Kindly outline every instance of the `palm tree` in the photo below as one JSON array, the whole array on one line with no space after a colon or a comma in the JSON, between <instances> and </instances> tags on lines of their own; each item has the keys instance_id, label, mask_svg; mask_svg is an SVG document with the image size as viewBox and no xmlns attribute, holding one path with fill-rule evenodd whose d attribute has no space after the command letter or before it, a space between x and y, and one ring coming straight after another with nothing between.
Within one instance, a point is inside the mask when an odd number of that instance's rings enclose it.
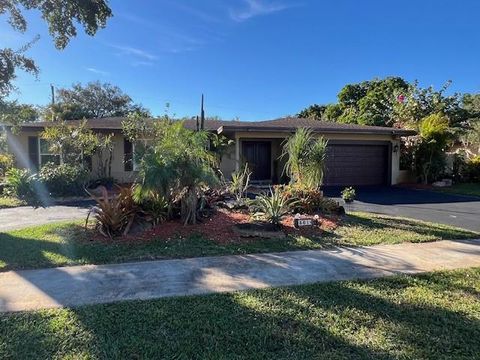
<instances>
[{"instance_id":1,"label":"palm tree","mask_svg":"<svg viewBox=\"0 0 480 360\"><path fill-rule=\"evenodd\" d=\"M284 172L291 178L291 182L309 188L318 188L322 185L324 174L324 167L328 141L322 137L315 138L310 129L303 128L299 128L295 133L285 141L283 148L282 157L286 157Z\"/></svg>"},{"instance_id":2,"label":"palm tree","mask_svg":"<svg viewBox=\"0 0 480 360\"><path fill-rule=\"evenodd\" d=\"M139 168L140 182L137 192L137 197L141 198L143 193L146 197L153 191L164 197L170 205L169 211L171 215L172 204L179 203L184 224L195 224L197 220L197 210L198 200L204 188L216 184L218 179L213 169L216 161L215 155L207 149L209 139L207 133L202 131L196 132L186 129L182 122L165 122L156 138L140 160Z\"/></svg>"}]
</instances>

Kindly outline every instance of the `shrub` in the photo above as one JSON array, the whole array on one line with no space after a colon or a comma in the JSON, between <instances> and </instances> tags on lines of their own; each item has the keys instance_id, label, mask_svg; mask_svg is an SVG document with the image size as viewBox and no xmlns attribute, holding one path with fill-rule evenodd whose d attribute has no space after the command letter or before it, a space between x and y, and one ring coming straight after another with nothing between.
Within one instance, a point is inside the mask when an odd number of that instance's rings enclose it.
<instances>
[{"instance_id":1,"label":"shrub","mask_svg":"<svg viewBox=\"0 0 480 360\"><path fill-rule=\"evenodd\" d=\"M479 182L480 180L480 155L477 155L471 159L466 162L465 170L466 176L469 182L470 181Z\"/></svg>"},{"instance_id":2,"label":"shrub","mask_svg":"<svg viewBox=\"0 0 480 360\"><path fill-rule=\"evenodd\" d=\"M36 174L31 174L29 170L25 169L11 168L5 173L4 195L14 197L24 201L33 206L38 206L40 202L37 189L39 188L38 184L39 185Z\"/></svg>"},{"instance_id":3,"label":"shrub","mask_svg":"<svg viewBox=\"0 0 480 360\"><path fill-rule=\"evenodd\" d=\"M348 187L344 189L343 189L341 193L341 196L344 201L348 203L354 201L354 200L356 196L356 192L354 188L352 187Z\"/></svg>"},{"instance_id":4,"label":"shrub","mask_svg":"<svg viewBox=\"0 0 480 360\"><path fill-rule=\"evenodd\" d=\"M104 187L99 187L103 196L100 197L90 194L93 199L97 202L97 205L91 208L87 216L85 225L87 225L89 218L92 213L97 222L96 227L101 234L111 239L117 236L128 234L136 215L138 208L133 197L133 192L131 188L120 188L120 194L109 197L108 190Z\"/></svg>"},{"instance_id":5,"label":"shrub","mask_svg":"<svg viewBox=\"0 0 480 360\"><path fill-rule=\"evenodd\" d=\"M55 165L51 163L48 163L40 169L39 176L39 180L43 182L52 196L69 196L84 195L84 186L88 175L87 171L80 167L68 164Z\"/></svg>"},{"instance_id":6,"label":"shrub","mask_svg":"<svg viewBox=\"0 0 480 360\"><path fill-rule=\"evenodd\" d=\"M0 177L5 176L6 172L13 167L14 163L14 159L12 155L8 154L0 154Z\"/></svg>"},{"instance_id":7,"label":"shrub","mask_svg":"<svg viewBox=\"0 0 480 360\"><path fill-rule=\"evenodd\" d=\"M151 192L148 194L143 196L137 201L142 213L146 216L146 220L150 222L154 225L157 225L164 221L168 218L169 214L169 208L167 200L157 192Z\"/></svg>"},{"instance_id":8,"label":"shrub","mask_svg":"<svg viewBox=\"0 0 480 360\"><path fill-rule=\"evenodd\" d=\"M251 207L254 212L254 218L261 218L271 223L272 225L279 226L283 216L290 212L292 208L295 204L295 200L289 198L284 192L277 188L275 191L271 189L269 195L260 195L255 199L250 202Z\"/></svg>"},{"instance_id":9,"label":"shrub","mask_svg":"<svg viewBox=\"0 0 480 360\"><path fill-rule=\"evenodd\" d=\"M323 196L323 192L317 189L311 189L296 185L290 185L285 185L277 186L276 189L280 188L288 198L294 201L294 205L292 207L292 211L296 213L302 213L311 214L319 212L331 214L333 213L337 214L340 210L340 204L336 201Z\"/></svg>"}]
</instances>

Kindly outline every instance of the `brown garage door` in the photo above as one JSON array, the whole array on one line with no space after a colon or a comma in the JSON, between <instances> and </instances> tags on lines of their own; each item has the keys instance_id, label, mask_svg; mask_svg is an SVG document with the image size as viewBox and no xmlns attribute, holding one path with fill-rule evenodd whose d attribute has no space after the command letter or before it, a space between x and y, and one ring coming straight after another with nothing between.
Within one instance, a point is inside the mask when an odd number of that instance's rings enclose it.
<instances>
[{"instance_id":1,"label":"brown garage door","mask_svg":"<svg viewBox=\"0 0 480 360\"><path fill-rule=\"evenodd\" d=\"M388 154L388 145L364 144L329 144L327 150L326 171L324 181L324 185L338 186L381 185L386 184L388 179L389 165L387 154Z\"/></svg>"}]
</instances>

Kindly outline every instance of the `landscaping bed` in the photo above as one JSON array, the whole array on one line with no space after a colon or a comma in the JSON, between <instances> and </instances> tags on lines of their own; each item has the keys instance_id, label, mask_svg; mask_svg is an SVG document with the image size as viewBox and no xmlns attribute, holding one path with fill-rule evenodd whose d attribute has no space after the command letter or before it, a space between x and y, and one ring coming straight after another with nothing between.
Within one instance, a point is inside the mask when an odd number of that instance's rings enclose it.
<instances>
[{"instance_id":1,"label":"landscaping bed","mask_svg":"<svg viewBox=\"0 0 480 360\"><path fill-rule=\"evenodd\" d=\"M284 230L289 235L281 239L242 238L229 229L233 224L248 221L248 215L240 213L219 211L216 215L200 224L185 227L176 221L168 221L141 235L116 238L112 240L100 236L92 230L85 231L82 222L50 224L0 233L0 271L84 264L97 264L160 259L288 251L322 249L338 245L347 246L362 246L386 243L391 244L406 242L424 242L448 239L464 239L479 238L480 234L470 231L443 225L393 217L362 213L352 213L342 217L321 217L321 228L300 231L293 228L293 219L290 215L283 219Z\"/></svg>"},{"instance_id":2,"label":"landscaping bed","mask_svg":"<svg viewBox=\"0 0 480 360\"><path fill-rule=\"evenodd\" d=\"M133 301L68 309L60 309L0 315L0 358L31 359L73 358L98 359L116 358L141 359L219 359L228 358L259 359L475 359L480 352L480 303L478 296L480 289L480 268L410 276L399 276L375 280L326 283L224 294L143 301Z\"/></svg>"}]
</instances>

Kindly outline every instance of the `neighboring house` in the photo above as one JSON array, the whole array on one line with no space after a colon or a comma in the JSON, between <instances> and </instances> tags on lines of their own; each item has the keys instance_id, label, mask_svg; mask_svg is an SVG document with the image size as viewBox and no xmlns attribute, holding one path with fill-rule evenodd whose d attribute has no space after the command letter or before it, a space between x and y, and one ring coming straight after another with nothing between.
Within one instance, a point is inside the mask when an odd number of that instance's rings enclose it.
<instances>
[{"instance_id":1,"label":"neighboring house","mask_svg":"<svg viewBox=\"0 0 480 360\"><path fill-rule=\"evenodd\" d=\"M277 183L283 180L283 172L284 160L279 159L282 151L282 142L300 127L310 128L317 136L323 136L329 140L324 185L348 186L353 185L386 185L395 184L403 181L405 174L399 170L400 144L400 137L414 135L414 131L381 127L354 125L295 118L284 118L276 120L253 122L205 120L205 130L218 133L235 141L222 160L221 169L226 179L246 161L253 171L252 180L267 183ZM38 136L45 127L52 125L48 122L41 123L29 123L22 125L19 134L8 133L8 143L17 160L17 167L37 167L56 158L49 152L48 144ZM136 175L136 168L131 159L135 146L122 136L122 118L87 119L87 126L97 132L114 134L114 146L112 166L112 175L118 182L132 182ZM196 128L196 121L187 119L185 126L193 130ZM96 169L94 155L92 169ZM70 120L71 125L79 122Z\"/></svg>"}]
</instances>

